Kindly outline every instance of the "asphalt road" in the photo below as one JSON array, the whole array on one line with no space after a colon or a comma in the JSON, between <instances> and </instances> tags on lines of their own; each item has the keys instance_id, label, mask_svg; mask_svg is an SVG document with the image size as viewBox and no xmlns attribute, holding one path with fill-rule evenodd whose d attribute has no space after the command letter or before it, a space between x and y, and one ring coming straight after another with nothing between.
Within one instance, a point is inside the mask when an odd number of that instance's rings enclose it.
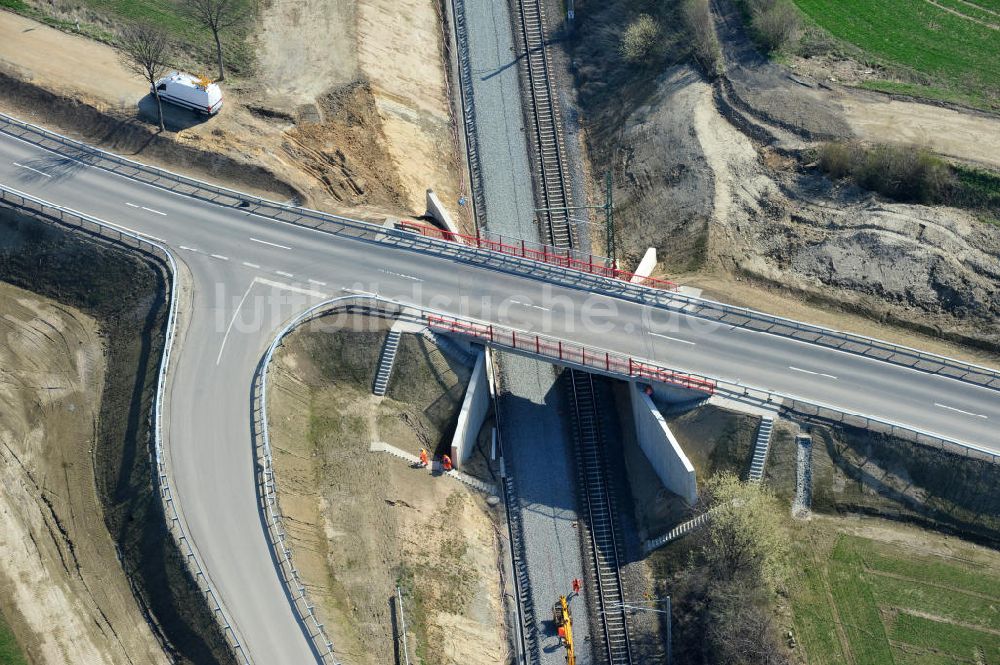
<instances>
[{"instance_id":1,"label":"asphalt road","mask_svg":"<svg viewBox=\"0 0 1000 665\"><path fill-rule=\"evenodd\" d=\"M270 221L237 210L222 208L61 159L0 133L0 183L162 240L189 272L182 295L183 324L170 383L166 438L178 506L210 577L256 663L305 663L314 659L279 583L256 506L250 434L250 379L278 325L320 298L343 295L342 288L356 289L461 315L551 334L568 340L654 360L663 364L778 391L924 429L1000 452L1000 396L994 391L781 337L708 323L695 317L541 282L534 278L485 268L395 247Z\"/></svg>"}]
</instances>

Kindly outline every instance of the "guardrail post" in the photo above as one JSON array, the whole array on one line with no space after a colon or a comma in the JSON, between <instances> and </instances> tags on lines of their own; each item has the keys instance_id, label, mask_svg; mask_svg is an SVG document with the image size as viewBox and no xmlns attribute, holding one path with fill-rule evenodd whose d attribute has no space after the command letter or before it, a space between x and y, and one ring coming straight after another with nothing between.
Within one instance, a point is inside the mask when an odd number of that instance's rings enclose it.
<instances>
[{"instance_id":1,"label":"guardrail post","mask_svg":"<svg viewBox=\"0 0 1000 665\"><path fill-rule=\"evenodd\" d=\"M609 352L606 352L606 371L610 371L610 356Z\"/></svg>"},{"instance_id":2,"label":"guardrail post","mask_svg":"<svg viewBox=\"0 0 1000 665\"><path fill-rule=\"evenodd\" d=\"M559 340L558 343L558 356L561 361L563 358L563 345L561 340Z\"/></svg>"}]
</instances>

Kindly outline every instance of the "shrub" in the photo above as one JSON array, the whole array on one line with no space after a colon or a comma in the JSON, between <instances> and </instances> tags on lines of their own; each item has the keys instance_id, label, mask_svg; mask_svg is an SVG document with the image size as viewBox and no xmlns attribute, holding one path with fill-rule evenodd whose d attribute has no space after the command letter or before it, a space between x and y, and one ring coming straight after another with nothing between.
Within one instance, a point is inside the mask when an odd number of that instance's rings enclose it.
<instances>
[{"instance_id":1,"label":"shrub","mask_svg":"<svg viewBox=\"0 0 1000 665\"><path fill-rule=\"evenodd\" d=\"M779 51L791 45L800 38L802 30L800 15L790 0L743 0L742 4L745 15L749 20L751 29L755 40L762 48L769 52Z\"/></svg>"},{"instance_id":2,"label":"shrub","mask_svg":"<svg viewBox=\"0 0 1000 665\"><path fill-rule=\"evenodd\" d=\"M712 78L722 73L722 52L714 27L708 0L685 0L682 6L682 19L692 41L695 59L709 77Z\"/></svg>"},{"instance_id":3,"label":"shrub","mask_svg":"<svg viewBox=\"0 0 1000 665\"><path fill-rule=\"evenodd\" d=\"M622 36L620 50L624 58L630 62L638 63L646 61L653 54L657 47L661 33L661 27L654 18L647 14L642 14L627 26Z\"/></svg>"},{"instance_id":4,"label":"shrub","mask_svg":"<svg viewBox=\"0 0 1000 665\"><path fill-rule=\"evenodd\" d=\"M942 159L923 147L912 145L899 145L883 144L867 147L858 144L832 143L821 147L818 153L818 163L821 170L834 178L851 177L859 186L898 201L930 204L947 202L953 197L958 183L951 167Z\"/></svg>"}]
</instances>

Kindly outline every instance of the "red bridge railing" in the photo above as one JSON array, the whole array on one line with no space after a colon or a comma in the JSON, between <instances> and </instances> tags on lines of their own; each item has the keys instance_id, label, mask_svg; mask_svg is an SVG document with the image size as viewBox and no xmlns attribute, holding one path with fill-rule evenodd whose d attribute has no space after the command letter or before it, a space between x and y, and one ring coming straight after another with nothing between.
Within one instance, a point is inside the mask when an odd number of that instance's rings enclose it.
<instances>
[{"instance_id":1,"label":"red bridge railing","mask_svg":"<svg viewBox=\"0 0 1000 665\"><path fill-rule=\"evenodd\" d=\"M533 354L606 372L647 380L673 384L714 394L716 386L715 381L637 361L628 356L589 349L584 346L530 333L521 332L493 325L481 324L428 314L425 318L429 327L480 339L493 346L525 351Z\"/></svg>"},{"instance_id":2,"label":"red bridge railing","mask_svg":"<svg viewBox=\"0 0 1000 665\"><path fill-rule=\"evenodd\" d=\"M625 281L633 281L637 284L654 288L677 290L677 285L670 281L652 277L639 276L634 273L619 269L613 265L607 265L608 259L565 249L502 236L487 235L473 236L450 232L431 225L423 224L409 220L401 220L398 225L401 229L422 235L459 243L508 255L526 258L579 271Z\"/></svg>"}]
</instances>

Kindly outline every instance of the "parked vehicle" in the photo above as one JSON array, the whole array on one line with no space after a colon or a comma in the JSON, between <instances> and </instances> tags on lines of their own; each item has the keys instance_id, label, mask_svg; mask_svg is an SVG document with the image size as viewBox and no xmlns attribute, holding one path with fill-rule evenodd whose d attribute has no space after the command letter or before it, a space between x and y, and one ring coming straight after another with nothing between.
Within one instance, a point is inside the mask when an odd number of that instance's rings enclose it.
<instances>
[{"instance_id":1,"label":"parked vehicle","mask_svg":"<svg viewBox=\"0 0 1000 665\"><path fill-rule=\"evenodd\" d=\"M162 100L194 111L199 114L208 116L216 114L222 107L223 103L221 89L217 84L204 77L200 77L175 71L157 81L156 90Z\"/></svg>"}]
</instances>

